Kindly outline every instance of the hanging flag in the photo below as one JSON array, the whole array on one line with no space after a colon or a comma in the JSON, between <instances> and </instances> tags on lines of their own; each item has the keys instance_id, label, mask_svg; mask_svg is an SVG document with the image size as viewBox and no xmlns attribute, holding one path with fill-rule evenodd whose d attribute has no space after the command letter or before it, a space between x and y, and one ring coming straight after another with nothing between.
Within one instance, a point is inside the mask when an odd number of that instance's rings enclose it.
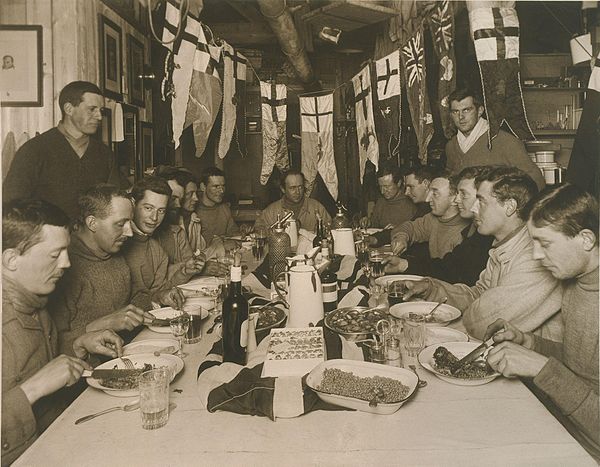
<instances>
[{"instance_id":1,"label":"hanging flag","mask_svg":"<svg viewBox=\"0 0 600 467\"><path fill-rule=\"evenodd\" d=\"M338 183L337 172L335 164L333 144L333 92L331 92L299 96L299 101L301 120L301 136L302 172L306 179L306 187L308 195L312 192L317 174L320 174L333 199L337 201L338 193Z\"/></svg>"},{"instance_id":2,"label":"hanging flag","mask_svg":"<svg viewBox=\"0 0 600 467\"><path fill-rule=\"evenodd\" d=\"M369 65L366 65L359 73L352 78L353 85L355 96L355 110L357 134L359 149L360 179L362 184L367 158L374 164L376 170L378 170L379 148L377 137L375 131L375 126L373 112L371 88L371 82Z\"/></svg>"},{"instance_id":3,"label":"hanging flag","mask_svg":"<svg viewBox=\"0 0 600 467\"><path fill-rule=\"evenodd\" d=\"M497 135L501 125L505 122L513 133L522 140L529 140L534 139L525 111L520 83L519 60L519 20L512 1L512 7L491 7L484 4L477 4L471 7L467 1L470 22L482 83L485 108L489 125L488 144L491 148L491 140Z\"/></svg>"},{"instance_id":4,"label":"hanging flag","mask_svg":"<svg viewBox=\"0 0 600 467\"><path fill-rule=\"evenodd\" d=\"M401 116L401 92L400 69L400 56L399 49L395 51L375 62L375 67L377 79L377 102L375 116L375 121L379 146L379 157L384 160L395 159L396 163L399 164L398 160L400 149L399 145L401 128L400 122Z\"/></svg>"},{"instance_id":5,"label":"hanging flag","mask_svg":"<svg viewBox=\"0 0 600 467\"><path fill-rule=\"evenodd\" d=\"M230 44L223 42L224 73L222 121L221 130L218 147L218 154L221 159L225 158L230 146L233 135L236 128L236 121L240 116L240 112L243 117L246 76L246 69L247 61L245 57L234 49ZM238 126L237 140L239 149L241 154L245 156L245 146L239 142L245 140L245 130L240 131Z\"/></svg>"},{"instance_id":6,"label":"hanging flag","mask_svg":"<svg viewBox=\"0 0 600 467\"><path fill-rule=\"evenodd\" d=\"M422 30L417 30L414 35L402 49L402 58L406 87L407 96L413 124L416 135L419 148L419 159L424 166L427 162L427 147L433 135L434 130L432 117L426 85L426 68L425 64L423 35Z\"/></svg>"},{"instance_id":7,"label":"hanging flag","mask_svg":"<svg viewBox=\"0 0 600 467\"><path fill-rule=\"evenodd\" d=\"M274 167L276 165L280 171L286 171L289 167L289 161L286 137L287 103L287 87L283 84L268 83L260 81L262 108L263 159L260 181L262 185L266 185Z\"/></svg>"},{"instance_id":8,"label":"hanging flag","mask_svg":"<svg viewBox=\"0 0 600 467\"><path fill-rule=\"evenodd\" d=\"M455 90L456 82L455 57L454 50L454 24L452 6L451 1L445 0L437 3L429 17L429 28L431 32L433 41L434 49L439 62L438 90L437 103L439 107L442 124L446 138L450 139L454 135L455 131L450 114L448 98L451 93Z\"/></svg>"}]
</instances>

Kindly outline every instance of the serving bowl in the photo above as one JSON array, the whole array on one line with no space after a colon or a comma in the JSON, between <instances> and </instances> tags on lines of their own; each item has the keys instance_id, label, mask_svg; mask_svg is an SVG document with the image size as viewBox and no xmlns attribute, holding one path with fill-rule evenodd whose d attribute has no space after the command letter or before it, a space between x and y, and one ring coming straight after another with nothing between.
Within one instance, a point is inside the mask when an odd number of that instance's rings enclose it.
<instances>
[{"instance_id":1,"label":"serving bowl","mask_svg":"<svg viewBox=\"0 0 600 467\"><path fill-rule=\"evenodd\" d=\"M381 309L374 309L371 307L353 306L355 307L344 307L334 310L327 315L324 320L325 326L332 331L344 337L356 339L367 334L371 334L376 333L376 325L379 320L388 318L387 313ZM344 321L350 323L351 321L355 324L348 324L348 328L344 328L343 325L339 325L340 321ZM354 329L347 329L352 326Z\"/></svg>"},{"instance_id":2,"label":"serving bowl","mask_svg":"<svg viewBox=\"0 0 600 467\"><path fill-rule=\"evenodd\" d=\"M367 362L339 359L332 359L324 362L315 367L308 375L306 381L308 386L317 393L318 397L325 402L344 407L370 413L386 415L394 413L410 398L417 388L418 380L417 376L412 372L401 368ZM343 371L352 373L356 376L364 378L377 376L390 378L398 381L408 388L408 392L402 400L392 403L383 403L379 402L376 406L371 406L370 401L323 392L319 389L326 369L338 369Z\"/></svg>"}]
</instances>

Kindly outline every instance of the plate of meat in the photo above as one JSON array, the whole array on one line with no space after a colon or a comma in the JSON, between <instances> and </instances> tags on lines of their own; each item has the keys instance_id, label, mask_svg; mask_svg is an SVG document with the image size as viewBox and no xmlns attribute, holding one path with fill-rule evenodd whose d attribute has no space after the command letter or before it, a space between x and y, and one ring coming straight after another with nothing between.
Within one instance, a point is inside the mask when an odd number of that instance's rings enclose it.
<instances>
[{"instance_id":1,"label":"plate of meat","mask_svg":"<svg viewBox=\"0 0 600 467\"><path fill-rule=\"evenodd\" d=\"M452 384L466 386L475 386L489 383L499 376L500 374L494 371L486 362L485 357L481 357L473 362L466 365L453 375L450 370L451 366L481 344L478 342L446 342L442 344L436 344L428 346L419 353L418 360L422 367L431 372L444 381Z\"/></svg>"}]
</instances>

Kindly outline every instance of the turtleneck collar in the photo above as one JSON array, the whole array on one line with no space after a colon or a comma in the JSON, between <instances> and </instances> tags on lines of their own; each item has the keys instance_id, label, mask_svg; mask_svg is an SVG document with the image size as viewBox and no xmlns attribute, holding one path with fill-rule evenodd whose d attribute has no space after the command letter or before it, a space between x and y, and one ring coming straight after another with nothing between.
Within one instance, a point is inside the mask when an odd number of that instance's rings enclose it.
<instances>
[{"instance_id":1,"label":"turtleneck collar","mask_svg":"<svg viewBox=\"0 0 600 467\"><path fill-rule=\"evenodd\" d=\"M298 218L298 215L304 203L306 198L304 196L299 203L294 203L290 201L284 196L282 198L282 207L285 209L293 212L296 219Z\"/></svg>"},{"instance_id":2,"label":"turtleneck collar","mask_svg":"<svg viewBox=\"0 0 600 467\"><path fill-rule=\"evenodd\" d=\"M586 290L599 291L599 270L598 265L596 268L588 272L583 274L577 278L577 282L579 286Z\"/></svg>"},{"instance_id":3,"label":"turtleneck collar","mask_svg":"<svg viewBox=\"0 0 600 467\"><path fill-rule=\"evenodd\" d=\"M132 221L131 223L133 234L132 240L133 240L141 242L145 242L149 240L150 236L145 233L138 228L136 224Z\"/></svg>"},{"instance_id":4,"label":"turtleneck collar","mask_svg":"<svg viewBox=\"0 0 600 467\"><path fill-rule=\"evenodd\" d=\"M10 302L16 311L28 315L32 315L45 308L48 300L48 296L40 296L33 293L24 288L24 287L5 275L2 277L2 283L3 301L7 301Z\"/></svg>"}]
</instances>

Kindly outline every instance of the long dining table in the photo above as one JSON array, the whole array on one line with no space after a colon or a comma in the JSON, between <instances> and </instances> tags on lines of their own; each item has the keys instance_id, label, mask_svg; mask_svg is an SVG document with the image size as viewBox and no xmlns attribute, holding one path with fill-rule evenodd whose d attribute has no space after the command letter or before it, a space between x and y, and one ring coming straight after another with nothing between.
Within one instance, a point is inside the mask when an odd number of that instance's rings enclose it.
<instances>
[{"instance_id":1,"label":"long dining table","mask_svg":"<svg viewBox=\"0 0 600 467\"><path fill-rule=\"evenodd\" d=\"M142 429L139 412L113 412L79 425L73 423L80 417L129 402L134 398L116 398L89 386L13 465L20 466L74 466L93 465L130 466L241 465L245 466L334 465L537 465L575 466L598 465L520 380L500 377L488 384L477 386L459 386L446 383L419 367L419 377L428 382L427 386L419 389L394 415L378 415L356 411L315 411L296 418L271 420L267 418L226 412L209 413L199 399L197 387L197 369L218 337L218 333L206 333L215 316L203 322L203 338L198 344L185 344L185 366L170 386L171 412L166 426L150 431ZM166 337L144 328L136 340ZM257 292L267 294L249 275L243 280Z\"/></svg>"}]
</instances>

